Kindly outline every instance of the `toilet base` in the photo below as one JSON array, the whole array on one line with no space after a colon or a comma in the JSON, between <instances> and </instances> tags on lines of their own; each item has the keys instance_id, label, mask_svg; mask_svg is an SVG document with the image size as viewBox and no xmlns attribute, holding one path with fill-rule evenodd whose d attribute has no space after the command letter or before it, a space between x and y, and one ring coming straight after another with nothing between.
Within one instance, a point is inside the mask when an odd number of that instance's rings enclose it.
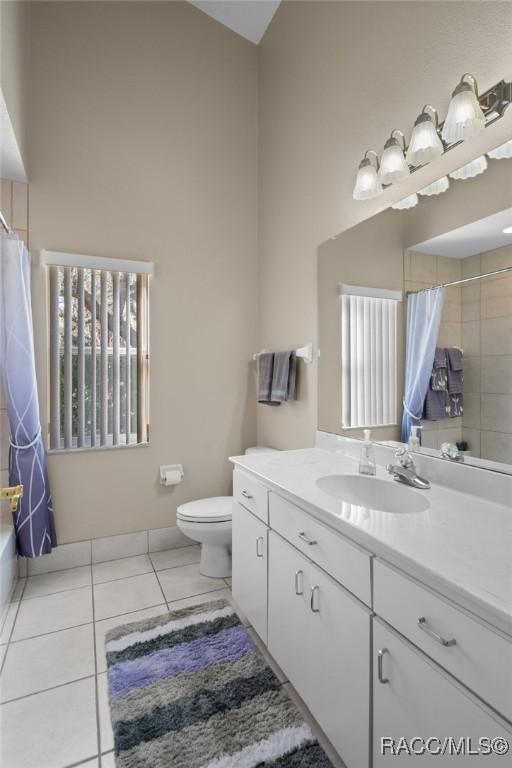
<instances>
[{"instance_id":1,"label":"toilet base","mask_svg":"<svg viewBox=\"0 0 512 768\"><path fill-rule=\"evenodd\" d=\"M213 578L227 578L231 577L231 555L226 546L222 545L202 543L201 549L200 570L201 575Z\"/></svg>"}]
</instances>

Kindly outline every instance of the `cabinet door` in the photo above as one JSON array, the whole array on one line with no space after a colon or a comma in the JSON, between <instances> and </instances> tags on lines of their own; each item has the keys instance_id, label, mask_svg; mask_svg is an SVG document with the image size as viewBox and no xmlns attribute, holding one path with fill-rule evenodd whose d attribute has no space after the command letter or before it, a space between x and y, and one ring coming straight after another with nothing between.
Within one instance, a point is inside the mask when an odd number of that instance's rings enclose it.
<instances>
[{"instance_id":1,"label":"cabinet door","mask_svg":"<svg viewBox=\"0 0 512 768\"><path fill-rule=\"evenodd\" d=\"M272 531L269 546L269 649L305 702L322 729L349 768L366 768L369 763L370 676L370 612L326 574Z\"/></svg>"},{"instance_id":2,"label":"cabinet door","mask_svg":"<svg viewBox=\"0 0 512 768\"><path fill-rule=\"evenodd\" d=\"M267 576L268 554L268 527L238 503L233 504L232 530L232 592L235 601L263 641L267 643Z\"/></svg>"},{"instance_id":3,"label":"cabinet door","mask_svg":"<svg viewBox=\"0 0 512 768\"><path fill-rule=\"evenodd\" d=\"M412 740L411 747L417 750L422 750L422 741L414 741L415 737L424 740L431 738L442 741L450 736L457 745L462 737L472 749L477 749L479 737L491 738L504 737L512 744L512 736L496 718L465 689L451 678L421 652L376 619L374 623L374 714L374 733L373 742L374 768L396 765L397 761L407 765L418 762L423 766L453 765L459 766L487 764L493 760L502 765L508 760L501 755L492 754L480 757L468 754L436 755L427 753L418 758L404 751L397 756L392 754L391 740L398 746L401 739ZM438 741L432 741L432 749L438 749Z\"/></svg>"}]
</instances>

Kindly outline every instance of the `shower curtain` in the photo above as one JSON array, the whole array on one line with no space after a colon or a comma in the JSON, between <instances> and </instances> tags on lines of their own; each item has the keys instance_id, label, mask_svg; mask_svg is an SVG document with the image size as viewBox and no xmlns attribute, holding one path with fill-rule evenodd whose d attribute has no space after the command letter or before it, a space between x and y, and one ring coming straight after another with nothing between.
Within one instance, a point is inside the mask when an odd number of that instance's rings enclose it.
<instances>
[{"instance_id":1,"label":"shower curtain","mask_svg":"<svg viewBox=\"0 0 512 768\"><path fill-rule=\"evenodd\" d=\"M406 443L409 439L411 426L420 422L424 401L429 384L439 332L445 295L445 288L435 288L408 295L407 304L405 387L401 435L401 440Z\"/></svg>"},{"instance_id":2,"label":"shower curtain","mask_svg":"<svg viewBox=\"0 0 512 768\"><path fill-rule=\"evenodd\" d=\"M23 484L24 492L14 517L18 554L27 557L34 557L48 553L57 545L51 497L48 481L45 453L41 435L35 365L30 287L30 255L24 244L15 234L2 234L0 257L0 365L10 431L9 480L10 485Z\"/></svg>"}]
</instances>

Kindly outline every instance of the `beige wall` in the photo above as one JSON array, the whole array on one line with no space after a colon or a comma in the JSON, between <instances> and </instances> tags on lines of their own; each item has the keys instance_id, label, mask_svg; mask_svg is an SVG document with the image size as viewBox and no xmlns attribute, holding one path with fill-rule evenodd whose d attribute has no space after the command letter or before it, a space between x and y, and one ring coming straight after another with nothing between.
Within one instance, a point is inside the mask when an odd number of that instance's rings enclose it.
<instances>
[{"instance_id":1,"label":"beige wall","mask_svg":"<svg viewBox=\"0 0 512 768\"><path fill-rule=\"evenodd\" d=\"M0 179L0 208L8 224L24 242L28 243L28 188L26 184ZM9 447L9 429L3 393L2 383L0 381L0 486L9 486L8 469ZM0 502L0 520L11 520L11 515L8 502Z\"/></svg>"},{"instance_id":2,"label":"beige wall","mask_svg":"<svg viewBox=\"0 0 512 768\"><path fill-rule=\"evenodd\" d=\"M425 102L435 103L445 114L452 87L468 68L478 76L482 88L512 74L512 4L505 2L397 2L286 2L281 5L260 47L260 347L289 347L318 339L316 301L316 248L321 242L378 211L379 203L354 203L351 196L356 166L366 147L380 148L392 128L410 126ZM278 409L258 408L258 440L283 449L312 444L317 420L317 364L306 367L299 401Z\"/></svg>"},{"instance_id":3,"label":"beige wall","mask_svg":"<svg viewBox=\"0 0 512 768\"><path fill-rule=\"evenodd\" d=\"M11 0L0 0L0 84L22 157L26 163L28 120L28 90L30 43L30 3Z\"/></svg>"},{"instance_id":4,"label":"beige wall","mask_svg":"<svg viewBox=\"0 0 512 768\"><path fill-rule=\"evenodd\" d=\"M30 177L31 248L35 255L41 248L155 261L155 277L151 286L151 446L142 448L48 456L54 500L60 543L174 524L176 505L197 497L230 493L230 468L226 458L255 443L254 372L248 362L257 346L257 48L186 3L36 3L32 7L32 63L29 173ZM42 269L34 274L34 304L43 422L47 422L45 284ZM159 464L183 462L186 479L175 489L159 487Z\"/></svg>"}]
</instances>

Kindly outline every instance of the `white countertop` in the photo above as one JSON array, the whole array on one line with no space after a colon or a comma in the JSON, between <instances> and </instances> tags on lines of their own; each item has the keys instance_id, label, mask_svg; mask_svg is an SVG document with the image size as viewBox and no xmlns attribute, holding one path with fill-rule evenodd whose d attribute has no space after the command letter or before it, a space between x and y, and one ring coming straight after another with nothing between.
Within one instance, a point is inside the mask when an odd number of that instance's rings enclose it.
<instances>
[{"instance_id":1,"label":"white countertop","mask_svg":"<svg viewBox=\"0 0 512 768\"><path fill-rule=\"evenodd\" d=\"M430 503L428 511L408 514L383 512L367 509L334 499L316 486L316 479L329 474L358 474L358 462L349 456L317 448L233 457L234 464L255 474L270 487L276 489L327 525L339 531L374 554L396 566L503 631L512 636L512 510L508 507L436 484L426 491L413 490L427 498ZM377 476L395 484L398 491L411 492L393 481L382 466L377 466Z\"/></svg>"}]
</instances>

